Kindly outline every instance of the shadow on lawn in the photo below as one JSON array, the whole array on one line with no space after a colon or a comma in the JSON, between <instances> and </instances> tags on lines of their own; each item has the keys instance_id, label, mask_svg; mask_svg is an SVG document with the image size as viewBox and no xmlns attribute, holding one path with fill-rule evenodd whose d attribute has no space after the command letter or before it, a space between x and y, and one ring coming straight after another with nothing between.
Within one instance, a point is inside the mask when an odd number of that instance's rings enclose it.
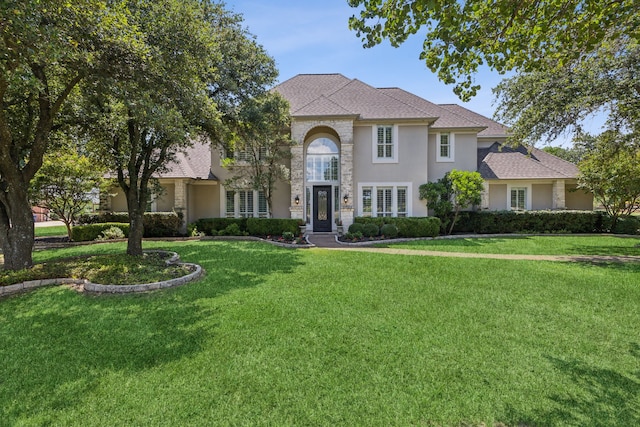
<instances>
[{"instance_id":1,"label":"shadow on lawn","mask_svg":"<svg viewBox=\"0 0 640 427\"><path fill-rule=\"evenodd\" d=\"M569 378L579 388L581 392L563 395L553 395L548 397L554 404L547 410L540 411L534 415L535 423L522 425L557 425L580 426L586 425L593 426L625 426L640 425L640 407L637 402L640 397L640 370L629 372L624 372L592 366L580 361L574 360L569 361L548 357L549 361L560 374ZM640 364L640 345L632 342L629 353ZM509 418L513 420L527 420L533 417L512 413Z\"/></svg>"},{"instance_id":2,"label":"shadow on lawn","mask_svg":"<svg viewBox=\"0 0 640 427\"><path fill-rule=\"evenodd\" d=\"M142 295L94 296L82 295L60 287L46 288L0 301L0 359L3 363L0 379L0 418L11 425L25 418L48 424L46 417L54 411L73 406L92 395L91 391L99 387L101 377L118 372L140 372L190 356L200 351L214 333L215 314L204 309L198 301L202 298L214 298L232 290L259 285L269 273L292 271L299 263L300 254L295 251L254 244L206 244L201 241L186 244L166 245L180 253L183 260L201 264L208 272L202 280L181 287Z\"/></svg>"}]
</instances>

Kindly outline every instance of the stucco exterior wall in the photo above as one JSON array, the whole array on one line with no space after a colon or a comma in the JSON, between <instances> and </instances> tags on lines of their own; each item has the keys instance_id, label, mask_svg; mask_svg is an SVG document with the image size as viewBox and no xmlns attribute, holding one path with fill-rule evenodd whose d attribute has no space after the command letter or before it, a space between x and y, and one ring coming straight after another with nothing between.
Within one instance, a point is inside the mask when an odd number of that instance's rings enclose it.
<instances>
[{"instance_id":1,"label":"stucco exterior wall","mask_svg":"<svg viewBox=\"0 0 640 427\"><path fill-rule=\"evenodd\" d=\"M428 212L424 201L418 199L419 194L418 187L428 181L427 169L428 157L427 133L429 128L425 125L398 125L397 163L373 163L373 129L373 125L354 127L354 137L353 172L354 190L351 194L355 210L354 215L361 211L358 183L375 183L379 184L404 183L412 183L410 191L411 216L427 216Z\"/></svg>"},{"instance_id":2,"label":"stucco exterior wall","mask_svg":"<svg viewBox=\"0 0 640 427\"><path fill-rule=\"evenodd\" d=\"M565 191L566 209L573 210L593 210L594 198L592 193L586 193L582 190L576 190L577 187L576 184L566 184Z\"/></svg>"},{"instance_id":3,"label":"stucco exterior wall","mask_svg":"<svg viewBox=\"0 0 640 427\"><path fill-rule=\"evenodd\" d=\"M552 209L553 189L553 184L532 184L532 203L531 210L543 210Z\"/></svg>"},{"instance_id":4,"label":"stucco exterior wall","mask_svg":"<svg viewBox=\"0 0 640 427\"><path fill-rule=\"evenodd\" d=\"M436 154L437 146L437 135L439 131L431 129L429 134L428 153L428 182L434 182L441 178L448 172L454 169L460 170L477 171L477 143L475 134L463 134L454 132L450 132L454 137L454 162L438 162Z\"/></svg>"},{"instance_id":5,"label":"stucco exterior wall","mask_svg":"<svg viewBox=\"0 0 640 427\"><path fill-rule=\"evenodd\" d=\"M219 216L219 198L220 185L191 185L188 187L189 195L189 205L187 223L193 222L199 219L215 217Z\"/></svg>"},{"instance_id":6,"label":"stucco exterior wall","mask_svg":"<svg viewBox=\"0 0 640 427\"><path fill-rule=\"evenodd\" d=\"M160 197L156 199L156 212L169 212L174 209L175 185L172 183L167 183L160 183L163 189L163 193Z\"/></svg>"},{"instance_id":7,"label":"stucco exterior wall","mask_svg":"<svg viewBox=\"0 0 640 427\"><path fill-rule=\"evenodd\" d=\"M507 210L507 184L493 184L489 183L489 210Z\"/></svg>"}]
</instances>

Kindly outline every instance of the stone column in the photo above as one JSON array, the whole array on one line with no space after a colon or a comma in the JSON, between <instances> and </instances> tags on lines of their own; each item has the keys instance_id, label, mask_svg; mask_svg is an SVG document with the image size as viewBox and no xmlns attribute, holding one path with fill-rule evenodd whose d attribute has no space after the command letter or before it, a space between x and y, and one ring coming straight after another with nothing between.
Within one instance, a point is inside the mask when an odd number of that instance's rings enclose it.
<instances>
[{"instance_id":1,"label":"stone column","mask_svg":"<svg viewBox=\"0 0 640 427\"><path fill-rule=\"evenodd\" d=\"M183 217L183 222L181 228L181 232L186 233L186 224L189 220L188 215L188 193L187 184L186 180L175 180L174 205L174 210L178 213L182 213Z\"/></svg>"},{"instance_id":2,"label":"stone column","mask_svg":"<svg viewBox=\"0 0 640 427\"><path fill-rule=\"evenodd\" d=\"M552 197L552 209L566 209L565 190L565 180L557 180L553 182Z\"/></svg>"},{"instance_id":3,"label":"stone column","mask_svg":"<svg viewBox=\"0 0 640 427\"><path fill-rule=\"evenodd\" d=\"M302 141L297 143L297 144L291 147L291 191L290 210L291 218L296 219L303 219L303 215L305 202L304 181L304 158ZM296 195L299 199L299 205L295 204Z\"/></svg>"},{"instance_id":4,"label":"stone column","mask_svg":"<svg viewBox=\"0 0 640 427\"><path fill-rule=\"evenodd\" d=\"M354 215L354 202L357 196L354 191L353 180L353 151L354 147L352 138L346 141L342 141L340 154L341 172L341 189L342 199L346 195L348 195L348 201L345 205L344 200L340 200L341 206L340 212L341 216L342 224L345 230L353 223Z\"/></svg>"}]
</instances>

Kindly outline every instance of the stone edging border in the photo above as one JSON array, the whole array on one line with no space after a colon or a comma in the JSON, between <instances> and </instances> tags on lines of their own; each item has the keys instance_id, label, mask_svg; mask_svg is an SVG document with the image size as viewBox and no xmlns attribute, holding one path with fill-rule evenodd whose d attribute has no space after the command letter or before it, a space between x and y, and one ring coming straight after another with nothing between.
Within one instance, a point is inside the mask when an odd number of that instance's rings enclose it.
<instances>
[{"instance_id":1,"label":"stone edging border","mask_svg":"<svg viewBox=\"0 0 640 427\"><path fill-rule=\"evenodd\" d=\"M156 250L149 250L143 252L159 252L171 254L170 258L165 261L167 265L176 264L184 265L193 270L192 272L184 276L168 280L144 284L132 285L106 285L89 282L85 279L61 278L34 280L6 286L0 286L0 297L12 295L24 292L41 287L55 285L75 285L79 291L97 293L110 293L117 294L146 292L154 290L176 287L198 279L203 275L204 271L200 265L192 263L185 263L181 262L178 254L170 251Z\"/></svg>"}]
</instances>

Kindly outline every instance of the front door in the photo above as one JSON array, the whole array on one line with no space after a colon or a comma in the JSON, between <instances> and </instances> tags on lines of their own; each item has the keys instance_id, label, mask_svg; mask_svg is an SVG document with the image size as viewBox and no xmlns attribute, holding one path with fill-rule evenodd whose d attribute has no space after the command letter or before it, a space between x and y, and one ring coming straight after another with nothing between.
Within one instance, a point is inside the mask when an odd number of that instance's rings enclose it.
<instances>
[{"instance_id":1,"label":"front door","mask_svg":"<svg viewBox=\"0 0 640 427\"><path fill-rule=\"evenodd\" d=\"M313 186L313 232L332 232L332 206L331 202L332 186Z\"/></svg>"}]
</instances>

